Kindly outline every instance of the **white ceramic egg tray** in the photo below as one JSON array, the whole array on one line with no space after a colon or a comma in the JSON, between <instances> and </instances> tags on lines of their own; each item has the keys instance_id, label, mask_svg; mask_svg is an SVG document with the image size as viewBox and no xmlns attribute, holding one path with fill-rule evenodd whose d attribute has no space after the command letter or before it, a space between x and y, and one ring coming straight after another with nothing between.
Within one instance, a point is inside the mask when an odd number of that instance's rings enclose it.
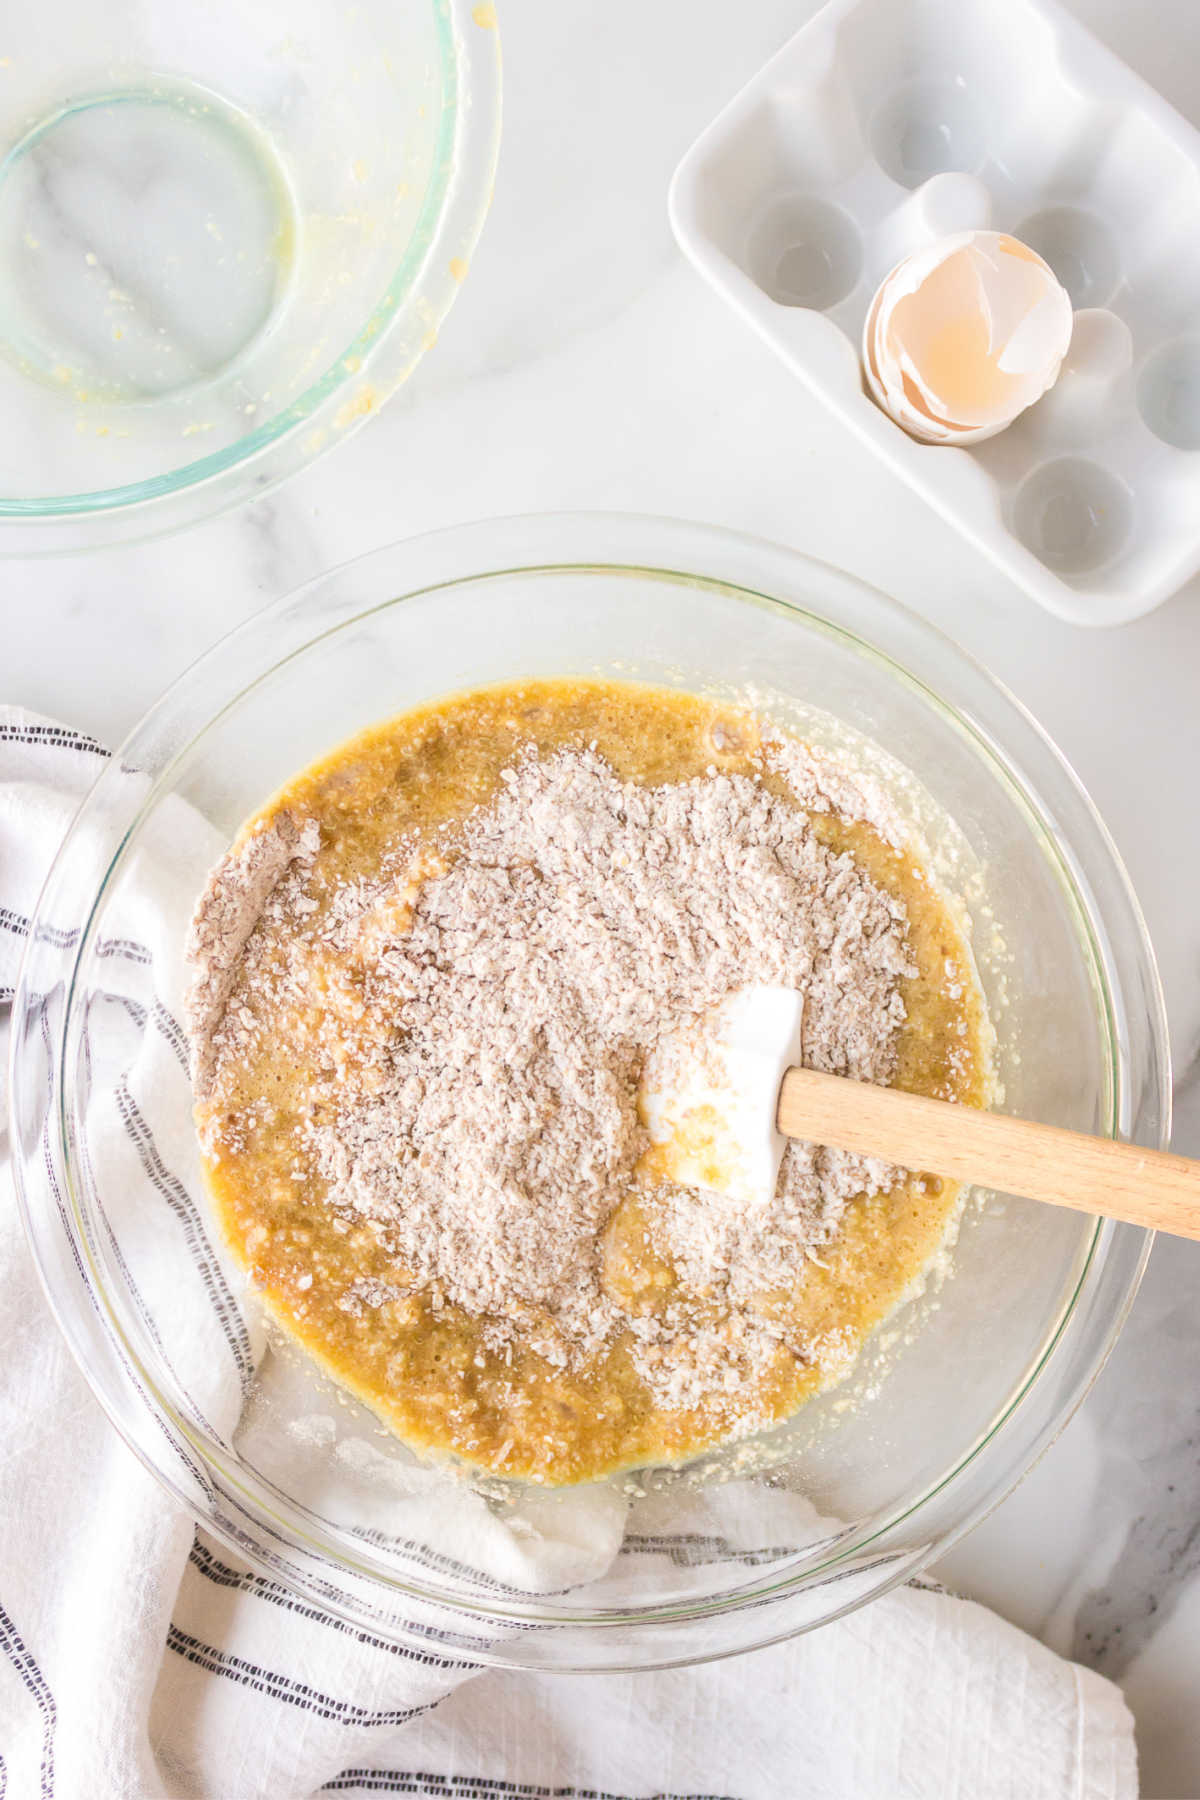
<instances>
[{"instance_id":1,"label":"white ceramic egg tray","mask_svg":"<svg viewBox=\"0 0 1200 1800\"><path fill-rule=\"evenodd\" d=\"M1052 0L831 0L732 101L687 153L671 184L671 218L680 246L708 281L761 333L791 370L944 517L1051 612L1079 624L1115 624L1151 611L1200 567L1200 134ZM867 309L880 281L901 257L945 234L985 227L1011 232L1041 253L1067 288L1076 311L1071 347L1055 388L1000 435L970 448L918 444L878 409L864 391L858 350Z\"/></svg>"}]
</instances>

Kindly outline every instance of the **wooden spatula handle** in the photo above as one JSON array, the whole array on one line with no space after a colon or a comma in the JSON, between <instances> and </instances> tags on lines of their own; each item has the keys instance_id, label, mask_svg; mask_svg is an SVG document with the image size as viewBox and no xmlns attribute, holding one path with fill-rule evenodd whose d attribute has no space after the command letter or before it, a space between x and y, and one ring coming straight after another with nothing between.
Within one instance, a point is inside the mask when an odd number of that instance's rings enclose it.
<instances>
[{"instance_id":1,"label":"wooden spatula handle","mask_svg":"<svg viewBox=\"0 0 1200 1800\"><path fill-rule=\"evenodd\" d=\"M808 1070L787 1070L779 1090L778 1125L784 1135L890 1161L900 1166L1200 1240L1200 1163L1186 1158Z\"/></svg>"}]
</instances>

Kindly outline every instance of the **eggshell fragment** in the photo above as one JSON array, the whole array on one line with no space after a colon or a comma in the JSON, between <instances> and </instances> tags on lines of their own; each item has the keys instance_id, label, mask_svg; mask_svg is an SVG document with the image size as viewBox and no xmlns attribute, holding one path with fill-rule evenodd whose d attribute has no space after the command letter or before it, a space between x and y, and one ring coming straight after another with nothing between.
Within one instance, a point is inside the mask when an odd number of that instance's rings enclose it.
<instances>
[{"instance_id":1,"label":"eggshell fragment","mask_svg":"<svg viewBox=\"0 0 1200 1800\"><path fill-rule=\"evenodd\" d=\"M942 239L902 260L883 281L871 305L864 330L863 359L868 389L881 407L911 435L924 442L959 444L978 441L1001 431L1054 384L1070 343L1073 315L1069 297L1044 260L1014 237L990 231L971 231Z\"/></svg>"}]
</instances>

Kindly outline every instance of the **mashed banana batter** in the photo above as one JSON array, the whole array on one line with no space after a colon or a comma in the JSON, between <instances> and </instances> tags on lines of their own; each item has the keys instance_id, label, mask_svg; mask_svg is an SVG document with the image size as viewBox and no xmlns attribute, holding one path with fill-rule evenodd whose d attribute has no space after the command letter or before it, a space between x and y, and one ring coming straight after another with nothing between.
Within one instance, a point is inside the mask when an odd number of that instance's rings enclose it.
<instances>
[{"instance_id":1,"label":"mashed banana batter","mask_svg":"<svg viewBox=\"0 0 1200 1800\"><path fill-rule=\"evenodd\" d=\"M623 682L535 681L454 696L364 733L297 778L246 827L200 901L190 946L196 1115L221 1226L277 1321L409 1444L493 1471L557 1485L684 1456L779 1421L849 1368L866 1334L898 1303L942 1245L958 1199L952 1184L811 1147L791 1146L774 1203L752 1218L666 1180L637 1110L639 1065L658 1031L699 1014L744 982L775 979L806 991L806 1063L978 1106L987 1098L985 1024L969 953L953 914L881 805L848 773L745 713L698 697Z\"/></svg>"}]
</instances>

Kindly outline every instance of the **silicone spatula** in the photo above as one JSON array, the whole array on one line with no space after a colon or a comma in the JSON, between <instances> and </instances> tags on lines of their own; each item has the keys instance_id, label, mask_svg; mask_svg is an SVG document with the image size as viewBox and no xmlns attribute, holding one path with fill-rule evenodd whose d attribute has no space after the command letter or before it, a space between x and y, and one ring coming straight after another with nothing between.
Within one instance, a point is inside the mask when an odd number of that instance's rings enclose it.
<instances>
[{"instance_id":1,"label":"silicone spatula","mask_svg":"<svg viewBox=\"0 0 1200 1800\"><path fill-rule=\"evenodd\" d=\"M668 1151L664 1167L677 1179L718 1189L748 1200L772 1194L788 1137L883 1160L901 1167L1200 1240L1200 1161L933 1098L923 1097L797 1066L802 1034L803 999L789 988L749 987L728 1002L697 1066L682 1048L658 1060L644 1086L643 1109L652 1134Z\"/></svg>"}]
</instances>

